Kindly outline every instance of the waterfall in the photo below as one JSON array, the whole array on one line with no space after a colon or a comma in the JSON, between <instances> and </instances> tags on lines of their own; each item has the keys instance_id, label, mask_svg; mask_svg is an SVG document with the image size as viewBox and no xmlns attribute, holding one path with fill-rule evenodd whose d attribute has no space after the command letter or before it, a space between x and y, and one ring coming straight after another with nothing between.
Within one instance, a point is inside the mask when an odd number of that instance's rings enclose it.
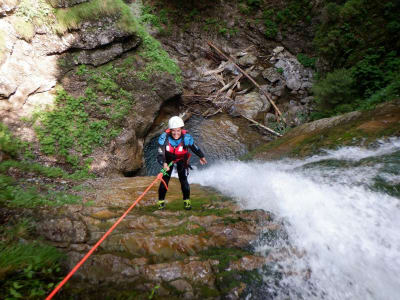
<instances>
[{"instance_id":1,"label":"waterfall","mask_svg":"<svg viewBox=\"0 0 400 300\"><path fill-rule=\"evenodd\" d=\"M286 253L281 260L271 267L273 272L263 271L266 293L257 296L249 295L250 299L358 299L399 299L400 295L400 138L395 138L379 142L373 148L345 147L301 160L289 159L267 162L220 161L207 168L191 173L190 182L213 187L225 194L232 197L245 209L262 209L272 212L277 222L284 224L284 232L273 242L269 239L260 238L257 244L256 251L261 254ZM281 275L273 277L277 273Z\"/></svg>"}]
</instances>

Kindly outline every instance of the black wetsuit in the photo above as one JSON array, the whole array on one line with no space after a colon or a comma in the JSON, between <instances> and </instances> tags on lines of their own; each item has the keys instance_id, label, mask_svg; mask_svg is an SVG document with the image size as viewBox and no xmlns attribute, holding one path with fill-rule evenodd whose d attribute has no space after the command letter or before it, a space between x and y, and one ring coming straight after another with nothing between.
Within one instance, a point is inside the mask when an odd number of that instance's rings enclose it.
<instances>
[{"instance_id":1,"label":"black wetsuit","mask_svg":"<svg viewBox=\"0 0 400 300\"><path fill-rule=\"evenodd\" d=\"M190 198L190 187L187 179L188 171L188 161L181 160L176 163L177 167L178 176L181 184L181 188L183 196L183 200L186 200ZM158 153L157 160L162 166L165 163L169 164L172 161L177 160L173 153L166 151L166 145L168 142L168 134L165 138L163 143L160 142L163 136L160 136ZM181 136L184 142L186 135L190 136L186 140L189 140L189 145L184 145L184 147L189 149L195 154L203 159L204 155L200 148L195 144L189 133ZM159 196L159 200L164 200L167 191L163 183L161 182L158 190ZM163 178L168 187L168 185L173 169L173 164L168 172L167 172L169 176L164 175Z\"/></svg>"}]
</instances>

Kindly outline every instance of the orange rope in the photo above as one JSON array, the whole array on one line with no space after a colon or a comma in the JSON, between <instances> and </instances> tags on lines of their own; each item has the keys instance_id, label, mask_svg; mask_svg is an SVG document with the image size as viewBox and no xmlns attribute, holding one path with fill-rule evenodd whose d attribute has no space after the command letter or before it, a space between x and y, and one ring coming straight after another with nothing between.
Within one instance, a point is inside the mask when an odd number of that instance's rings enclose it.
<instances>
[{"instance_id":1,"label":"orange rope","mask_svg":"<svg viewBox=\"0 0 400 300\"><path fill-rule=\"evenodd\" d=\"M98 247L105 239L117 226L126 216L134 207L144 196L151 188L155 184L157 180L160 180L165 186L168 191L168 188L164 180L162 179L163 175L162 173L159 173L156 178L147 188L137 199L127 210L114 224L102 237L90 250L75 266L69 273L51 293L45 300L49 300L53 298L53 297L70 278L81 266L90 256Z\"/></svg>"}]
</instances>

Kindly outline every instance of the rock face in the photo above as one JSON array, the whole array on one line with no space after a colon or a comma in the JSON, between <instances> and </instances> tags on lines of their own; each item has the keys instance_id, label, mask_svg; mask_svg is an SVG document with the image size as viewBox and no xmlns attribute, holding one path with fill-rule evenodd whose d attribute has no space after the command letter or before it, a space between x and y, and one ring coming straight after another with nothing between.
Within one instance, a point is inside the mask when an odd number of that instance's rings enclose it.
<instances>
[{"instance_id":1,"label":"rock face","mask_svg":"<svg viewBox=\"0 0 400 300\"><path fill-rule=\"evenodd\" d=\"M260 95L258 92L253 92L248 94L242 95L236 97L233 109L233 114L241 114L249 118L254 119L258 113L267 111L270 109L271 105L264 95Z\"/></svg>"},{"instance_id":2,"label":"rock face","mask_svg":"<svg viewBox=\"0 0 400 300\"><path fill-rule=\"evenodd\" d=\"M275 55L271 57L270 62L273 63L276 68L282 70L282 74L286 82L286 86L293 91L297 91L301 89L309 89L312 85L312 71L303 67L298 61L295 56L280 47L278 52L277 48L273 52Z\"/></svg>"},{"instance_id":3,"label":"rock face","mask_svg":"<svg viewBox=\"0 0 400 300\"><path fill-rule=\"evenodd\" d=\"M59 35L54 33L49 27L33 25L34 31L29 42L19 37L18 31L14 26L12 20L17 1L8 0L1 3L0 13L6 16L0 19L0 121L4 122L18 137L37 145L36 135L31 125L21 121L21 118L29 119L35 111L44 111L55 106L56 85L61 86L73 97L84 97L90 81L96 78L77 76L79 66L84 65L98 67L108 63L119 64L123 55L130 55L133 59L132 67L127 69L126 74L119 74L116 83L131 94L134 99L134 103L128 112L119 136L102 148L93 149L91 170L100 175L113 174L133 174L143 166L143 147L144 139L159 112L163 102L182 93L180 85L168 74L158 74L153 71L154 81L139 80L136 73L142 71L148 62L143 59L138 52L141 41L137 34L129 29L124 29L120 24L119 15L84 21L75 30ZM81 4L87 0L51 0L53 7L64 8ZM57 161L62 165L66 159L46 157L36 146L35 150L39 158L47 163ZM109 96L97 93L97 97L110 102ZM93 111L90 117L96 120L97 114ZM100 79L99 84L107 84Z\"/></svg>"},{"instance_id":4,"label":"rock face","mask_svg":"<svg viewBox=\"0 0 400 300\"><path fill-rule=\"evenodd\" d=\"M345 145L356 145L367 146L374 142L378 139L393 136L398 136L400 133L400 100L397 100L379 105L376 109L369 111L361 112L357 111L334 117L321 119L313 122L303 124L292 130L280 139L269 144L261 146L265 149L261 151L255 150L252 157L259 159L274 159L289 156L305 156L317 153L322 149L334 148Z\"/></svg>"},{"instance_id":5,"label":"rock face","mask_svg":"<svg viewBox=\"0 0 400 300\"><path fill-rule=\"evenodd\" d=\"M183 210L179 181L173 178L170 182L166 210L158 211L155 205L157 200L157 186L152 188L144 198L120 224L91 257L75 274L75 284L82 284L86 280L93 286L88 288L92 299L98 292L95 287L102 282L112 286L129 284L129 291L143 291L148 294L155 285L159 285L160 289L156 294L176 295L178 293L189 299L204 299L209 292L213 291L213 299L224 295L220 281L227 275L232 276L236 272L248 272L263 267L269 259L248 251L249 246L261 233L274 227L269 214L261 210L251 211L242 211L230 200L196 185L191 186L192 212ZM86 183L86 191L82 192L84 202L91 201L92 205L78 205L55 209L44 209L36 214L36 232L67 253L66 267L71 270L75 265L120 216L131 203L154 179L149 177L136 177L134 178L102 179ZM69 293L67 288L63 293Z\"/></svg>"}]
</instances>

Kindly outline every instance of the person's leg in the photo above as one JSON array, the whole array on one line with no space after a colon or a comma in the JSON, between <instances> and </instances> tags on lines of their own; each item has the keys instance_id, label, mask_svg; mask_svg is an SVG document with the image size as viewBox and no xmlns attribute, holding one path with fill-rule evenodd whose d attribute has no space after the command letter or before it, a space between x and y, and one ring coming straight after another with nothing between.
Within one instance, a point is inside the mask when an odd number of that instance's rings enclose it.
<instances>
[{"instance_id":1,"label":"person's leg","mask_svg":"<svg viewBox=\"0 0 400 300\"><path fill-rule=\"evenodd\" d=\"M191 209L190 194L190 188L187 177L187 173L183 163L181 162L180 161L177 165L177 169L182 191L184 203L184 208L188 210Z\"/></svg>"},{"instance_id":2,"label":"person's leg","mask_svg":"<svg viewBox=\"0 0 400 300\"><path fill-rule=\"evenodd\" d=\"M159 208L164 208L165 204L165 198L167 191L166 187L165 187L163 182L160 182L159 188L158 191L158 197L159 201L158 202ZM173 168L173 165L172 165L167 173L169 176L164 175L162 178L165 182L167 186L168 186L171 176Z\"/></svg>"},{"instance_id":3,"label":"person's leg","mask_svg":"<svg viewBox=\"0 0 400 300\"><path fill-rule=\"evenodd\" d=\"M181 161L177 163L177 169L182 191L183 196L183 200L189 199L190 197L190 188L187 177L186 170L184 167L184 165Z\"/></svg>"}]
</instances>

